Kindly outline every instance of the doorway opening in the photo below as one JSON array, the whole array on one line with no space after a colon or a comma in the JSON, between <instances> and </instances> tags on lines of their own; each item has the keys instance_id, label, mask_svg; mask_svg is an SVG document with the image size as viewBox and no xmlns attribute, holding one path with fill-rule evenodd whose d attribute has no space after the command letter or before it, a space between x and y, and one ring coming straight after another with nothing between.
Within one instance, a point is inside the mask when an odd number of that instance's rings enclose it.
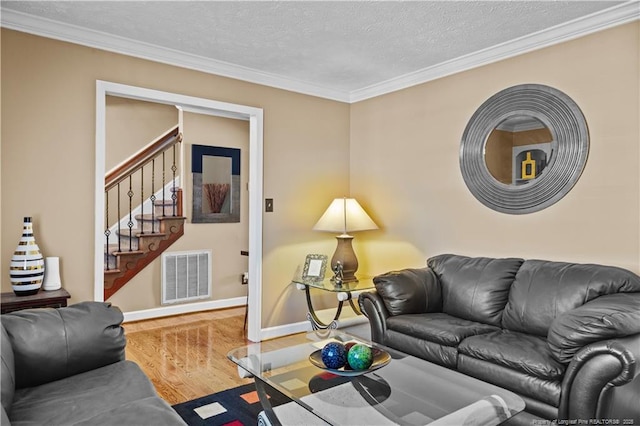
<instances>
[{"instance_id":1,"label":"doorway opening","mask_svg":"<svg viewBox=\"0 0 640 426\"><path fill-rule=\"evenodd\" d=\"M262 213L261 209L263 193L262 187L263 169L263 110L258 108L132 86L97 80L96 85L96 134L95 145L96 151L95 170L95 206L96 212L94 240L94 301L104 301L104 275L103 271L104 255L104 216L97 213L104 211L104 187L106 140L106 112L107 96L111 96L176 106L186 112L249 121L249 225L248 298L251 302L248 307L248 339L256 342L261 340L262 264ZM189 312L226 307L224 301L209 301L158 308L135 313L124 313L127 320L159 317Z\"/></svg>"}]
</instances>

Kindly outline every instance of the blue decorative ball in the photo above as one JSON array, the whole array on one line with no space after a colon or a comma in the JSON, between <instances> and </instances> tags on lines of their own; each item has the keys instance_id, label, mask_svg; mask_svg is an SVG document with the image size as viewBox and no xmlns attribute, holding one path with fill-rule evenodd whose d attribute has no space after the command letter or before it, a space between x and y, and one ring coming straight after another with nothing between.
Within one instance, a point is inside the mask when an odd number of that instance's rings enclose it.
<instances>
[{"instance_id":1,"label":"blue decorative ball","mask_svg":"<svg viewBox=\"0 0 640 426\"><path fill-rule=\"evenodd\" d=\"M372 365L373 361L373 354L371 348L363 344L356 344L349 350L347 355L348 363L353 370L366 370Z\"/></svg>"},{"instance_id":2,"label":"blue decorative ball","mask_svg":"<svg viewBox=\"0 0 640 426\"><path fill-rule=\"evenodd\" d=\"M336 342L331 342L326 344L323 348L321 352L321 358L326 367L332 369L338 369L344 366L347 362L347 353L345 347L342 343Z\"/></svg>"}]
</instances>

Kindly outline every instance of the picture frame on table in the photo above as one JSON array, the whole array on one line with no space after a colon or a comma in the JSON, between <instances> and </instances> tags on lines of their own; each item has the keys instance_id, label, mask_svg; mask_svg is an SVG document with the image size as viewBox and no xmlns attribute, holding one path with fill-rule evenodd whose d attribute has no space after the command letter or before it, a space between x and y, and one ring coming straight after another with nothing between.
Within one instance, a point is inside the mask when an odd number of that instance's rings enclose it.
<instances>
[{"instance_id":1,"label":"picture frame on table","mask_svg":"<svg viewBox=\"0 0 640 426\"><path fill-rule=\"evenodd\" d=\"M304 267L303 266L302 278L303 280L320 281L324 280L328 260L328 256L320 254L308 254L306 257Z\"/></svg>"}]
</instances>

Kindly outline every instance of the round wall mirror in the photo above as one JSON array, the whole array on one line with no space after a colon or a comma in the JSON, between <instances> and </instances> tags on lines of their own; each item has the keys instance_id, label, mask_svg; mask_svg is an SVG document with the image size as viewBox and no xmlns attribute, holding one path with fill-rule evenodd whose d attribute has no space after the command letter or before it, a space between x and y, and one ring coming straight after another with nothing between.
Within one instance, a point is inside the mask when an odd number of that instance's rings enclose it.
<instances>
[{"instance_id":1,"label":"round wall mirror","mask_svg":"<svg viewBox=\"0 0 640 426\"><path fill-rule=\"evenodd\" d=\"M550 206L568 193L578 180L586 163L589 147L588 129L583 114L573 100L563 93L551 87L532 84L511 87L496 94L483 103L473 115L464 132L461 143L460 158L461 171L467 187L478 200L488 207L504 213L515 214L531 213Z\"/></svg>"}]
</instances>

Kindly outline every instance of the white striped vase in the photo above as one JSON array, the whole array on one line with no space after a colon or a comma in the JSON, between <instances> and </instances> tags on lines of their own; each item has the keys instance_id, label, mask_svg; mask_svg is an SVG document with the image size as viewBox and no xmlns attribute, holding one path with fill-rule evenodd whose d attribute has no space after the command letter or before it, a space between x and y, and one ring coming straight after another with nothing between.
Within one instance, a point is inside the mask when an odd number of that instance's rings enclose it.
<instances>
[{"instance_id":1,"label":"white striped vase","mask_svg":"<svg viewBox=\"0 0 640 426\"><path fill-rule=\"evenodd\" d=\"M10 278L14 293L18 296L25 296L35 294L39 291L42 285L45 270L44 259L34 238L31 217L24 217L23 234L11 260L10 267Z\"/></svg>"}]
</instances>

